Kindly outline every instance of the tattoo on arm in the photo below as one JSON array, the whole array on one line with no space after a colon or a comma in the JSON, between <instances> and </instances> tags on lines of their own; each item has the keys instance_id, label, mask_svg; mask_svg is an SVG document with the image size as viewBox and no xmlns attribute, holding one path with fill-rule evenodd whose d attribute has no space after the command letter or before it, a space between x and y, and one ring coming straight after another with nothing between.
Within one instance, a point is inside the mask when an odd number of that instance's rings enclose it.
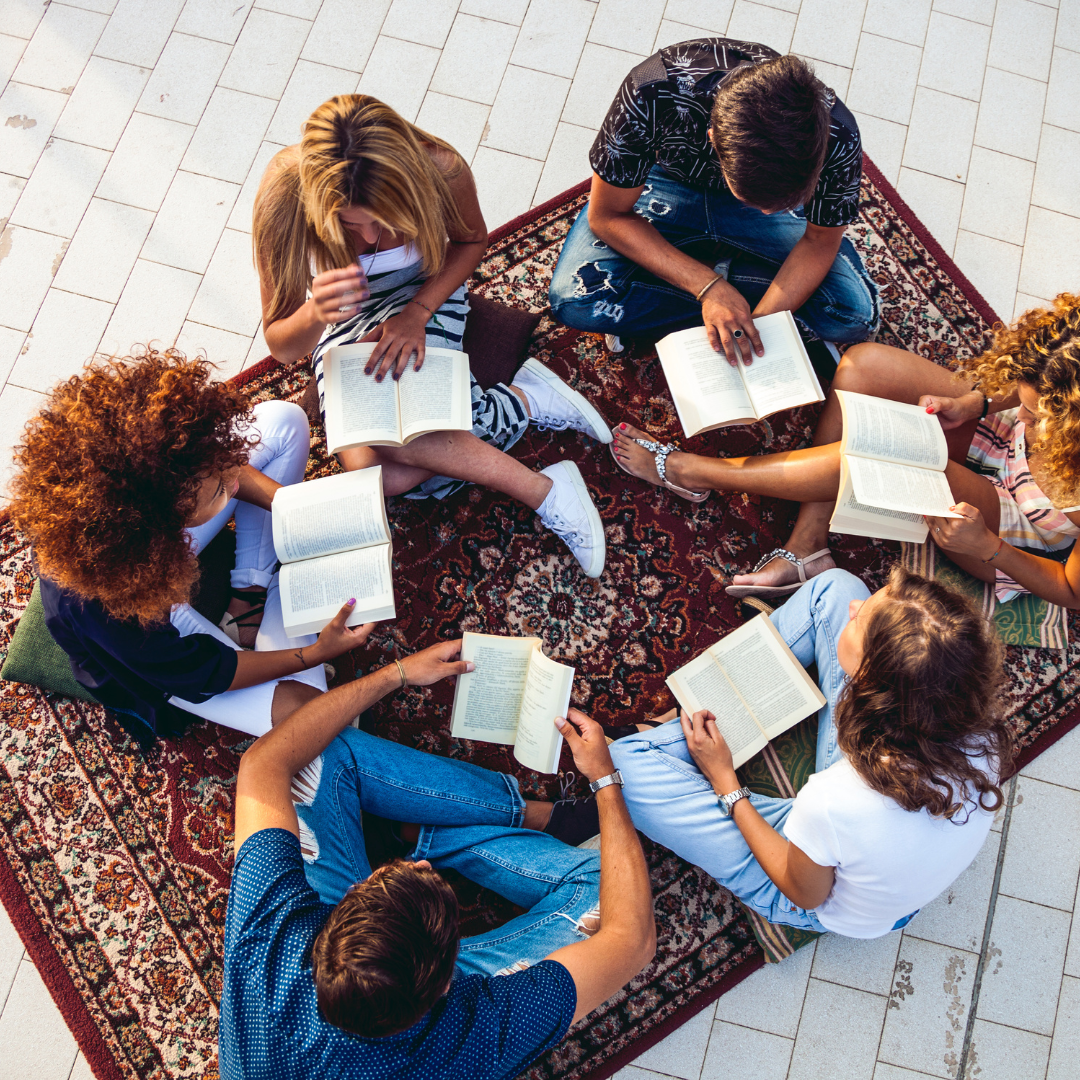
<instances>
[{"instance_id":1,"label":"tattoo on arm","mask_svg":"<svg viewBox=\"0 0 1080 1080\"><path fill-rule=\"evenodd\" d=\"M295 652L294 655L298 660L302 667L307 667L303 657L303 648L301 648Z\"/></svg>"}]
</instances>

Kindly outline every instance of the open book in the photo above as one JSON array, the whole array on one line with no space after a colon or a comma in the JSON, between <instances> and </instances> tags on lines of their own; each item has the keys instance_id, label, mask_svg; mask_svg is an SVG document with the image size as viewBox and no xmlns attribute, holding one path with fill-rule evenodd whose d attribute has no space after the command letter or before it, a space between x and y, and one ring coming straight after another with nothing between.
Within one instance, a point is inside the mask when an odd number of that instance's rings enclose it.
<instances>
[{"instance_id":1,"label":"open book","mask_svg":"<svg viewBox=\"0 0 1080 1080\"><path fill-rule=\"evenodd\" d=\"M732 754L736 769L765 747L768 742L824 705L826 700L766 615L761 614L732 632L669 677L666 682L682 708L690 714L704 708L712 712Z\"/></svg>"},{"instance_id":2,"label":"open book","mask_svg":"<svg viewBox=\"0 0 1080 1080\"><path fill-rule=\"evenodd\" d=\"M397 382L389 374L380 382L364 373L364 367L377 342L329 347L323 359L325 415L328 452L332 455L349 448L368 445L401 446L424 434L444 430L472 430L472 412L469 361L466 353L427 346L424 361L419 371L415 371L415 355Z\"/></svg>"},{"instance_id":3,"label":"open book","mask_svg":"<svg viewBox=\"0 0 1080 1080\"><path fill-rule=\"evenodd\" d=\"M735 368L729 364L724 354L713 351L703 326L672 333L660 340L656 347L686 437L727 426L752 423L773 413L824 399L820 385L789 310L754 319L765 352L748 366L740 360Z\"/></svg>"},{"instance_id":4,"label":"open book","mask_svg":"<svg viewBox=\"0 0 1080 1080\"><path fill-rule=\"evenodd\" d=\"M899 541L924 542L929 531L922 515L957 518L962 516L948 509L955 501L944 472L948 459L947 442L939 420L919 406L838 390L844 425L841 453L840 491L830 523L830 531Z\"/></svg>"},{"instance_id":5,"label":"open book","mask_svg":"<svg viewBox=\"0 0 1080 1080\"><path fill-rule=\"evenodd\" d=\"M358 601L347 623L349 627L396 617L392 583L392 543L384 503L381 465L279 488L271 504L274 547L282 566L279 577L285 632L292 637L321 632L350 597Z\"/></svg>"},{"instance_id":6,"label":"open book","mask_svg":"<svg viewBox=\"0 0 1080 1080\"><path fill-rule=\"evenodd\" d=\"M464 632L460 659L474 662L476 670L457 677L450 735L473 740L514 745L514 755L521 764L538 772L557 773L563 738L553 722L556 716L566 717L575 669L549 659L542 651L540 639L511 637Z\"/></svg>"}]
</instances>

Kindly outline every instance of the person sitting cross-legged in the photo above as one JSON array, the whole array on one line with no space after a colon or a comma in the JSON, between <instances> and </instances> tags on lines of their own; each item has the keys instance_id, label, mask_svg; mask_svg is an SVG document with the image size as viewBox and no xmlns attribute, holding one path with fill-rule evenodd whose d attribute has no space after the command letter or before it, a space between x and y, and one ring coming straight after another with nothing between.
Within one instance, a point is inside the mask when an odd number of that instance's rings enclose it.
<instances>
[{"instance_id":1,"label":"person sitting cross-legged","mask_svg":"<svg viewBox=\"0 0 1080 1080\"><path fill-rule=\"evenodd\" d=\"M670 331L704 323L713 347L734 363L741 350L745 362L763 353L752 318L788 309L827 342L857 342L874 332L880 316L877 289L844 231L858 216L862 153L860 132L853 115L800 57L779 55L768 46L720 38L700 38L665 47L633 68L619 89L589 154L593 175L589 201L565 240L549 291L553 315L566 325L606 335L610 349L622 351L621 336L658 338Z\"/></svg>"},{"instance_id":2,"label":"person sitting cross-legged","mask_svg":"<svg viewBox=\"0 0 1080 1080\"><path fill-rule=\"evenodd\" d=\"M818 714L816 770L793 799L754 795L739 783L729 749L711 712L703 711L620 739L612 745L612 758L625 776L627 804L639 830L702 868L768 922L868 939L899 929L962 874L983 845L1002 800L1000 781L1012 762L1013 742L1004 714L1002 650L988 621L959 593L895 567L885 587L871 595L863 583L848 572L833 568L811 579L771 616L774 625L803 666L814 664L826 703Z\"/></svg>"},{"instance_id":3,"label":"person sitting cross-legged","mask_svg":"<svg viewBox=\"0 0 1080 1080\"><path fill-rule=\"evenodd\" d=\"M364 1077L482 1080L515 1076L651 961L656 939L649 876L600 725L574 710L559 723L580 771L596 784L596 801L548 804L523 800L513 777L378 739L350 726L350 719L405 683L427 685L467 670L458 641L437 644L313 700L251 746L241 761L236 790L235 861L226 921L219 1054L222 1080ZM476 937L460 938L455 894L437 872L445 867L491 888L528 911L505 925ZM570 838L585 808L598 814L601 852L570 846L555 837ZM385 846L404 855L372 870L373 827L381 821Z\"/></svg>"}]
</instances>

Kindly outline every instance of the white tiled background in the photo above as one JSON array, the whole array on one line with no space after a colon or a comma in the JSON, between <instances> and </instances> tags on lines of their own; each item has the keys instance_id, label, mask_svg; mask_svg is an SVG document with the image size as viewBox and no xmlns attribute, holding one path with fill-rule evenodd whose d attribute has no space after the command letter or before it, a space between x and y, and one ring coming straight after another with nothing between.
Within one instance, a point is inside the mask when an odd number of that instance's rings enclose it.
<instances>
[{"instance_id":1,"label":"white tiled background","mask_svg":"<svg viewBox=\"0 0 1080 1080\"><path fill-rule=\"evenodd\" d=\"M657 47L706 32L753 40L809 57L859 119L868 153L1002 317L1080 282L1080 0L765 0L242 0L0 0L0 447L9 447L52 383L76 371L95 349L123 350L150 337L207 353L228 376L265 356L250 249L250 210L257 181L271 153L298 139L300 122L327 96L356 89L382 97L410 119L451 141L472 165L490 228L586 177L588 147L623 74ZM749 980L623 1072L623 1080L668 1076L897 1080L953 1076L967 1041L967 1077L985 1080L1059 1080L1076 1075L1080 1051L1080 928L1065 963L1080 859L1080 733L1027 770L1019 785L998 894L993 889L997 838L959 884L901 934L872 944L830 939ZM0 1080L86 1077L89 1072L9 924L0 921ZM967 1017L980 954L988 958L970 1038ZM989 936L983 933L992 891L995 914ZM9 453L0 451L0 485Z\"/></svg>"}]
</instances>

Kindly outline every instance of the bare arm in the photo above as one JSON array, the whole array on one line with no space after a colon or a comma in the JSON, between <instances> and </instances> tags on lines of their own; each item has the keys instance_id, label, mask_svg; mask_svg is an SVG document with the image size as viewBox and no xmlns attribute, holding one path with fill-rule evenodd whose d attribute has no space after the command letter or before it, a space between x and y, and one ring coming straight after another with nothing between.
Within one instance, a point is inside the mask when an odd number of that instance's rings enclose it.
<instances>
[{"instance_id":1,"label":"bare arm","mask_svg":"<svg viewBox=\"0 0 1080 1080\"><path fill-rule=\"evenodd\" d=\"M390 665L308 702L252 745L242 757L237 782L234 850L238 851L248 837L261 829L282 828L298 835L298 823L291 797L291 781L296 772L317 757L356 715L401 686L397 665ZM472 665L457 660L461 644L460 640L440 643L402 661L410 685L426 685L471 669Z\"/></svg>"},{"instance_id":2,"label":"bare arm","mask_svg":"<svg viewBox=\"0 0 1080 1080\"><path fill-rule=\"evenodd\" d=\"M757 317L785 310L796 311L806 302L828 274L838 253L845 229L841 227L822 227L808 222L804 233L787 257L752 314Z\"/></svg>"},{"instance_id":3,"label":"bare arm","mask_svg":"<svg viewBox=\"0 0 1080 1080\"><path fill-rule=\"evenodd\" d=\"M277 490L283 486L250 465L245 465L240 469L239 483L236 499L259 507L269 512L271 508L272 501Z\"/></svg>"},{"instance_id":4,"label":"bare arm","mask_svg":"<svg viewBox=\"0 0 1080 1080\"><path fill-rule=\"evenodd\" d=\"M770 879L791 902L801 908L812 910L824 901L832 890L835 877L834 867L817 865L797 847L774 830L760 815L747 799L741 799L733 809L733 818L756 859ZM729 794L741 787L732 763L731 753L717 727L713 713L703 710L690 717L683 712L680 719L692 757L718 795Z\"/></svg>"},{"instance_id":5,"label":"bare arm","mask_svg":"<svg viewBox=\"0 0 1080 1080\"><path fill-rule=\"evenodd\" d=\"M600 928L593 936L555 951L546 958L560 963L571 973L577 992L577 1003L573 1023L587 1015L633 978L653 959L657 942L649 875L640 843L618 785L603 787L597 795L601 840ZM557 721L581 771L591 781L615 771L601 726L576 710L570 710L567 721Z\"/></svg>"},{"instance_id":6,"label":"bare arm","mask_svg":"<svg viewBox=\"0 0 1080 1080\"><path fill-rule=\"evenodd\" d=\"M696 260L669 243L652 224L634 212L634 206L644 187L626 189L615 187L594 174L588 207L588 221L593 233L612 248L660 278L694 296L716 276L713 268ZM703 299L703 321L714 349L724 352L733 363L740 345L731 335L734 330L742 329L759 355L763 353L748 303L734 287L721 279L710 287ZM748 344L744 351L744 359L750 359L751 350Z\"/></svg>"}]
</instances>

